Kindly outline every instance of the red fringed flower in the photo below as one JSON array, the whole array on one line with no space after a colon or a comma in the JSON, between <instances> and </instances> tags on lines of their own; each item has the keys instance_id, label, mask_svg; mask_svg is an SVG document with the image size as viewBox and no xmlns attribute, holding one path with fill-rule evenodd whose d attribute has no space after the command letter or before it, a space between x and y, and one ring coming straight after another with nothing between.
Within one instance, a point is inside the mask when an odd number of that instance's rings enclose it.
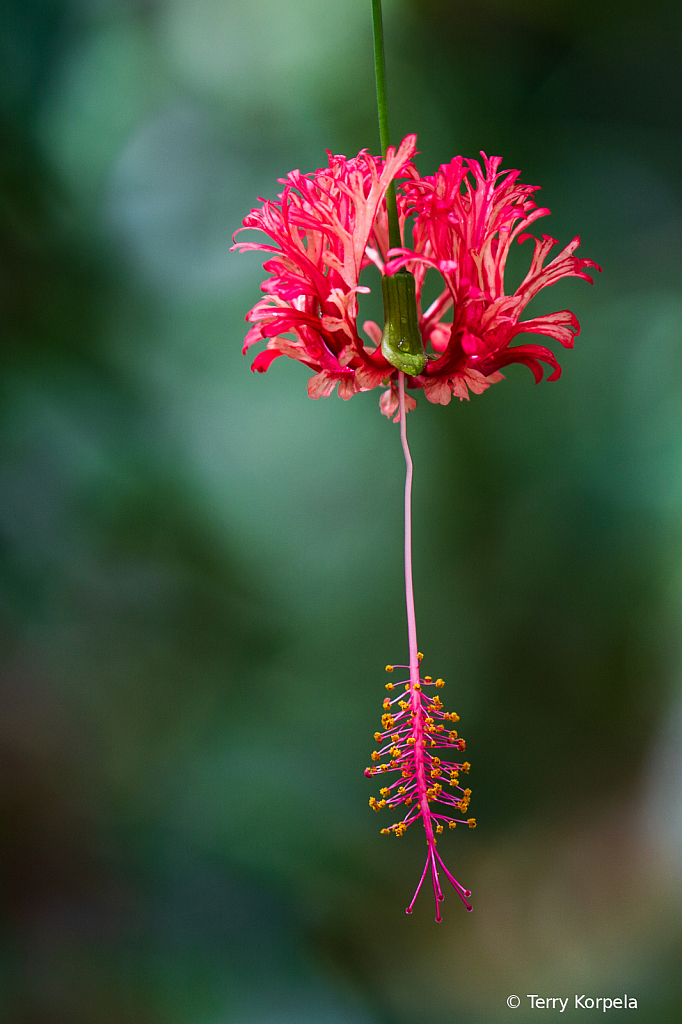
<instances>
[{"instance_id":1,"label":"red fringed flower","mask_svg":"<svg viewBox=\"0 0 682 1024\"><path fill-rule=\"evenodd\" d=\"M391 381L381 400L381 411L389 416L397 411L397 369L381 355L381 327L368 320L362 326L372 346L359 336L357 293L370 290L360 284L360 272L372 262L386 275L405 268L414 274L421 336L429 360L422 375L405 378L408 389L422 388L429 401L447 405L453 396L468 399L502 378L499 369L515 361L529 366L538 382L544 377L541 361L553 368L548 380L556 380L562 371L552 350L540 344L510 344L521 333L546 335L571 348L580 325L569 309L521 321L526 304L543 288L571 275L593 283L587 268L600 269L594 261L573 255L580 241L577 236L545 266L556 240L546 234L537 240L526 229L550 210L538 207L532 196L539 188L521 184L518 170L499 171L500 158L483 156L483 164L457 156L433 175L421 178L412 163L417 137L410 134L396 151L390 147L385 161L364 151L351 160L329 153L329 165L305 176L296 170L280 181L286 186L275 202L266 201L243 220L244 228L261 230L275 243L239 242L233 248L273 253L263 268L271 275L261 286L266 295L246 316L251 325L243 351L258 342L267 342L251 367L263 373L280 354L298 359L316 372L307 383L310 397L329 396L337 385L342 399ZM528 273L513 295L504 294L504 270L511 243L533 238L535 248ZM389 250L386 193L392 179L398 179L398 206L403 243L406 222L412 218L412 247ZM425 274L431 267L440 273L445 287L425 311L420 307ZM452 308L452 322L443 319Z\"/></svg>"}]
</instances>

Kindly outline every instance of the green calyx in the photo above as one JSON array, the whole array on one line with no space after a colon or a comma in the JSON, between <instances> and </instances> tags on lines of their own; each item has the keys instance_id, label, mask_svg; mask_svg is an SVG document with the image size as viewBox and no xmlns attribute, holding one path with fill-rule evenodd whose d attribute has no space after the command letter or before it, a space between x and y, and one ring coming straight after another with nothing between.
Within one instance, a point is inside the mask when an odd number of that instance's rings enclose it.
<instances>
[{"instance_id":1,"label":"green calyx","mask_svg":"<svg viewBox=\"0 0 682 1024\"><path fill-rule=\"evenodd\" d=\"M390 276L386 275L382 277L382 287L385 323L381 346L382 354L391 365L410 376L419 376L426 367L427 359L419 330L414 278L412 274L406 271L400 271Z\"/></svg>"}]
</instances>

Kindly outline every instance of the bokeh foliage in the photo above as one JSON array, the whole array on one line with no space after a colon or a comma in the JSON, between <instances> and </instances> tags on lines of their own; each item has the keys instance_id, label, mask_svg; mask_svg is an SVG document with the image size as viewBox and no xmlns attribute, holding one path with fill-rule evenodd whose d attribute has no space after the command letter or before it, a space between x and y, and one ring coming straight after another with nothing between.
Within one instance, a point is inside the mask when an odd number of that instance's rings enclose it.
<instances>
[{"instance_id":1,"label":"bokeh foliage","mask_svg":"<svg viewBox=\"0 0 682 1024\"><path fill-rule=\"evenodd\" d=\"M576 280L554 287L537 310L573 307L584 326L559 382L537 386L520 366L479 399L443 409L421 401L409 424L416 464L415 579L424 667L445 677L467 739L478 831L446 836L445 858L475 894L473 916L448 897L438 930L426 896L410 920L403 913L424 854L420 836L380 837L363 771L380 711L383 666L406 652L401 560L402 463L396 428L378 415L377 394L309 402L302 367L279 362L255 379L240 353L246 311L259 295L259 258L229 254L231 234L259 195L273 196L288 169L320 167L325 153L377 149L368 1L191 0L7 0L0 9L0 468L2 856L4 887L0 1013L13 1024L265 1024L491 1022L503 1019L509 992L523 997L515 1021L527 1020L525 993L636 995L640 1022L680 1019L682 788L679 639L682 604L682 273L680 11L676 3L407 0L385 4L393 138L417 130L424 174L456 154L499 153L542 189L553 218L538 225L564 241L580 231L584 252L606 268L592 291ZM522 274L527 247L515 255L511 276Z\"/></svg>"}]
</instances>

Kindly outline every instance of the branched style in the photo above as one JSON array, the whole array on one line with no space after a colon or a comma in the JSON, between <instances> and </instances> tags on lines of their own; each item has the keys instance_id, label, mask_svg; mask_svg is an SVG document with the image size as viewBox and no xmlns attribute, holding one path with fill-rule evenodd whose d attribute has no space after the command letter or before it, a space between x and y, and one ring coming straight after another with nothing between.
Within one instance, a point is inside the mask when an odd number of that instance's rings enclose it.
<instances>
[{"instance_id":1,"label":"branched style","mask_svg":"<svg viewBox=\"0 0 682 1024\"><path fill-rule=\"evenodd\" d=\"M380 789L380 798L371 797L368 805L377 812L384 808L405 810L404 817L380 832L401 837L410 825L421 818L426 835L428 850L425 868L407 912L411 911L430 867L436 904L436 922L441 920L439 903L444 899L439 880L439 865L468 909L472 909L468 901L470 894L447 869L436 848L436 835L459 824L476 828L476 819L466 817L472 790L461 785L460 773L469 773L470 762L451 759L464 752L466 745L454 727L459 720L457 713L446 711L438 691L444 687L444 680L419 675L418 681L403 680L385 684L388 691L400 690L397 695L385 697L383 704L382 729L373 735L379 748L372 752L373 765L364 770L367 777L397 774L397 778ZM386 671L393 674L394 669L408 667L388 665Z\"/></svg>"}]
</instances>

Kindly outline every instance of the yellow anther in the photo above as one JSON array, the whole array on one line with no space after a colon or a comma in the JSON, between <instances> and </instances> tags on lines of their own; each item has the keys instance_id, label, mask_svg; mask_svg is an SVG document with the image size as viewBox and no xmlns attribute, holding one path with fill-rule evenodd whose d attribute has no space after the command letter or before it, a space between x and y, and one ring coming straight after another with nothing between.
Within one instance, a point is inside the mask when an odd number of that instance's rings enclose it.
<instances>
[{"instance_id":1,"label":"yellow anther","mask_svg":"<svg viewBox=\"0 0 682 1024\"><path fill-rule=\"evenodd\" d=\"M450 742L454 742L457 739L458 735L457 731L454 731L454 730L449 732L448 738Z\"/></svg>"},{"instance_id":2,"label":"yellow anther","mask_svg":"<svg viewBox=\"0 0 682 1024\"><path fill-rule=\"evenodd\" d=\"M388 697L384 699L383 704L384 709L389 709L391 706L391 701Z\"/></svg>"},{"instance_id":3,"label":"yellow anther","mask_svg":"<svg viewBox=\"0 0 682 1024\"><path fill-rule=\"evenodd\" d=\"M436 757L435 757L433 758L432 759L432 765L437 766L441 764L440 758Z\"/></svg>"},{"instance_id":4,"label":"yellow anther","mask_svg":"<svg viewBox=\"0 0 682 1024\"><path fill-rule=\"evenodd\" d=\"M402 700L398 702L400 707L403 711L408 709L409 707L409 702L403 701Z\"/></svg>"},{"instance_id":5,"label":"yellow anther","mask_svg":"<svg viewBox=\"0 0 682 1024\"><path fill-rule=\"evenodd\" d=\"M470 828L475 828L476 826L476 819L472 818L467 820L467 823Z\"/></svg>"},{"instance_id":6,"label":"yellow anther","mask_svg":"<svg viewBox=\"0 0 682 1024\"><path fill-rule=\"evenodd\" d=\"M434 722L434 718L430 716L426 716L425 718L425 722L431 726Z\"/></svg>"},{"instance_id":7,"label":"yellow anther","mask_svg":"<svg viewBox=\"0 0 682 1024\"><path fill-rule=\"evenodd\" d=\"M390 683L385 684L385 688L390 691L394 689L394 685L392 682L388 682Z\"/></svg>"},{"instance_id":8,"label":"yellow anther","mask_svg":"<svg viewBox=\"0 0 682 1024\"><path fill-rule=\"evenodd\" d=\"M393 728L395 723L393 718L391 714L386 714L382 716L382 724L385 730L389 730Z\"/></svg>"},{"instance_id":9,"label":"yellow anther","mask_svg":"<svg viewBox=\"0 0 682 1024\"><path fill-rule=\"evenodd\" d=\"M433 738L430 745L432 748L436 746L436 742Z\"/></svg>"},{"instance_id":10,"label":"yellow anther","mask_svg":"<svg viewBox=\"0 0 682 1024\"><path fill-rule=\"evenodd\" d=\"M424 655L420 652L417 653L417 658L418 658L420 662L422 660Z\"/></svg>"},{"instance_id":11,"label":"yellow anther","mask_svg":"<svg viewBox=\"0 0 682 1024\"><path fill-rule=\"evenodd\" d=\"M381 834L389 834L391 830L392 829L386 828L384 828L380 830L381 832Z\"/></svg>"},{"instance_id":12,"label":"yellow anther","mask_svg":"<svg viewBox=\"0 0 682 1024\"><path fill-rule=\"evenodd\" d=\"M393 665L386 665L385 670L387 672L393 673L394 667Z\"/></svg>"},{"instance_id":13,"label":"yellow anther","mask_svg":"<svg viewBox=\"0 0 682 1024\"><path fill-rule=\"evenodd\" d=\"M373 751L371 755L371 760L376 761L380 760L381 754L377 751Z\"/></svg>"},{"instance_id":14,"label":"yellow anther","mask_svg":"<svg viewBox=\"0 0 682 1024\"><path fill-rule=\"evenodd\" d=\"M420 691L421 689L421 684L418 682L414 684L413 689L416 691Z\"/></svg>"},{"instance_id":15,"label":"yellow anther","mask_svg":"<svg viewBox=\"0 0 682 1024\"><path fill-rule=\"evenodd\" d=\"M436 687L442 688L445 684L444 685L444 681L442 678L438 678L435 683Z\"/></svg>"},{"instance_id":16,"label":"yellow anther","mask_svg":"<svg viewBox=\"0 0 682 1024\"><path fill-rule=\"evenodd\" d=\"M398 789L398 793L403 796L406 792L406 790L404 786L400 786Z\"/></svg>"},{"instance_id":17,"label":"yellow anther","mask_svg":"<svg viewBox=\"0 0 682 1024\"><path fill-rule=\"evenodd\" d=\"M391 735L391 740L394 744L399 742L400 736L399 738L399 734L393 734L395 735Z\"/></svg>"},{"instance_id":18,"label":"yellow anther","mask_svg":"<svg viewBox=\"0 0 682 1024\"><path fill-rule=\"evenodd\" d=\"M387 788L383 788L379 791L382 797L387 797L389 794L390 790Z\"/></svg>"},{"instance_id":19,"label":"yellow anther","mask_svg":"<svg viewBox=\"0 0 682 1024\"><path fill-rule=\"evenodd\" d=\"M456 822L451 820L449 823L449 828L452 829L456 828Z\"/></svg>"},{"instance_id":20,"label":"yellow anther","mask_svg":"<svg viewBox=\"0 0 682 1024\"><path fill-rule=\"evenodd\" d=\"M440 824L439 823L436 827L436 832L438 833L442 833L443 831L443 826Z\"/></svg>"},{"instance_id":21,"label":"yellow anther","mask_svg":"<svg viewBox=\"0 0 682 1024\"><path fill-rule=\"evenodd\" d=\"M408 737L407 742L407 744L412 745L414 745L416 741L415 737Z\"/></svg>"},{"instance_id":22,"label":"yellow anther","mask_svg":"<svg viewBox=\"0 0 682 1024\"><path fill-rule=\"evenodd\" d=\"M390 753L391 757L395 759L400 757L401 753L400 749L396 747L392 747L390 751Z\"/></svg>"},{"instance_id":23,"label":"yellow anther","mask_svg":"<svg viewBox=\"0 0 682 1024\"><path fill-rule=\"evenodd\" d=\"M450 716L450 720L454 722L458 722L460 720L460 716L456 713L455 712L451 712Z\"/></svg>"},{"instance_id":24,"label":"yellow anther","mask_svg":"<svg viewBox=\"0 0 682 1024\"><path fill-rule=\"evenodd\" d=\"M413 798L409 796L405 798L404 802L405 806L410 806L412 802Z\"/></svg>"},{"instance_id":25,"label":"yellow anther","mask_svg":"<svg viewBox=\"0 0 682 1024\"><path fill-rule=\"evenodd\" d=\"M441 709L443 705L438 695L435 695L432 699L432 701L434 708Z\"/></svg>"},{"instance_id":26,"label":"yellow anther","mask_svg":"<svg viewBox=\"0 0 682 1024\"><path fill-rule=\"evenodd\" d=\"M376 806L379 808L382 808L386 806L386 801L387 800L383 799L382 800L378 802Z\"/></svg>"},{"instance_id":27,"label":"yellow anther","mask_svg":"<svg viewBox=\"0 0 682 1024\"><path fill-rule=\"evenodd\" d=\"M389 770L389 765L387 764L381 764L379 767L382 772L385 772Z\"/></svg>"},{"instance_id":28,"label":"yellow anther","mask_svg":"<svg viewBox=\"0 0 682 1024\"><path fill-rule=\"evenodd\" d=\"M380 732L375 732L374 737L375 741L379 742L382 738L383 734Z\"/></svg>"},{"instance_id":29,"label":"yellow anther","mask_svg":"<svg viewBox=\"0 0 682 1024\"><path fill-rule=\"evenodd\" d=\"M431 778L438 778L442 773L442 769L438 768L435 768L431 770L430 774Z\"/></svg>"},{"instance_id":30,"label":"yellow anther","mask_svg":"<svg viewBox=\"0 0 682 1024\"><path fill-rule=\"evenodd\" d=\"M470 763L466 762L461 766L461 770L468 772L470 769Z\"/></svg>"},{"instance_id":31,"label":"yellow anther","mask_svg":"<svg viewBox=\"0 0 682 1024\"><path fill-rule=\"evenodd\" d=\"M402 774L402 777L408 779L412 777L412 772L408 769L404 769L401 774Z\"/></svg>"},{"instance_id":32,"label":"yellow anther","mask_svg":"<svg viewBox=\"0 0 682 1024\"><path fill-rule=\"evenodd\" d=\"M472 790L468 788L464 790L464 796L468 798L471 796L472 792Z\"/></svg>"},{"instance_id":33,"label":"yellow anther","mask_svg":"<svg viewBox=\"0 0 682 1024\"><path fill-rule=\"evenodd\" d=\"M427 685L428 684L432 683L432 677L428 676L426 676L424 677L424 681Z\"/></svg>"},{"instance_id":34,"label":"yellow anther","mask_svg":"<svg viewBox=\"0 0 682 1024\"><path fill-rule=\"evenodd\" d=\"M442 786L440 783L436 783L433 787L433 790L436 795L440 794L442 790Z\"/></svg>"},{"instance_id":35,"label":"yellow anther","mask_svg":"<svg viewBox=\"0 0 682 1024\"><path fill-rule=\"evenodd\" d=\"M379 809L378 802L375 797L370 797L369 800L369 806L378 813Z\"/></svg>"}]
</instances>

